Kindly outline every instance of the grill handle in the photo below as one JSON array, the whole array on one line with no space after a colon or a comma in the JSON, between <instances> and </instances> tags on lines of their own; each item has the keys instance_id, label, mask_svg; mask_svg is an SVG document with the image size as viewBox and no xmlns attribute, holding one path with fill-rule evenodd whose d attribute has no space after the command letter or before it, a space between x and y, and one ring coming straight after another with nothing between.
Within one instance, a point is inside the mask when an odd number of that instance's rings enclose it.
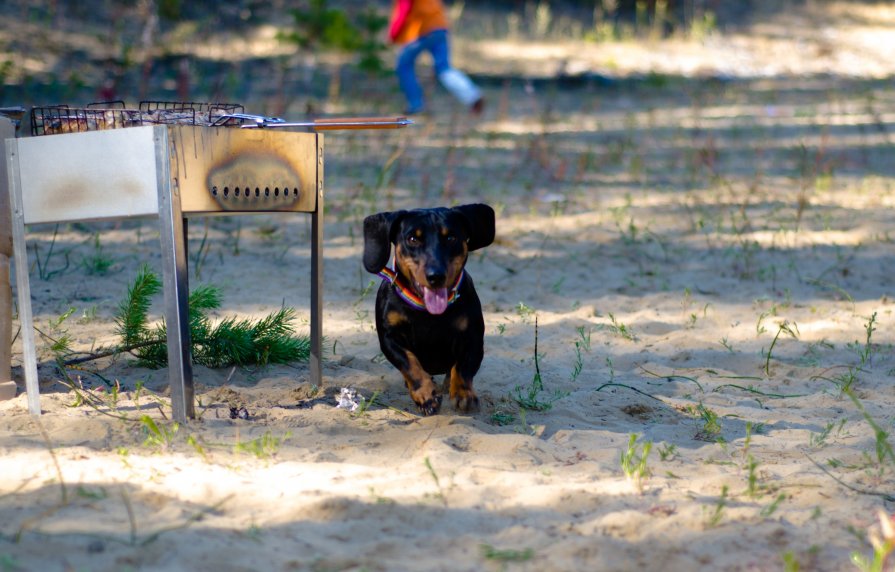
<instances>
[{"instance_id":1,"label":"grill handle","mask_svg":"<svg viewBox=\"0 0 895 572\"><path fill-rule=\"evenodd\" d=\"M397 129L413 124L413 121L403 117L360 117L356 118L331 118L315 119L313 129L317 131L352 129Z\"/></svg>"}]
</instances>

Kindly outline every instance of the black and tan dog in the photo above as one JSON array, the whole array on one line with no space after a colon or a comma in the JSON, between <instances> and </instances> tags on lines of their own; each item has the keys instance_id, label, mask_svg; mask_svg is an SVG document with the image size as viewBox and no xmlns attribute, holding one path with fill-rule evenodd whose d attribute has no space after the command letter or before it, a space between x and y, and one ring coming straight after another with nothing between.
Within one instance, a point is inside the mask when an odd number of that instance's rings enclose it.
<instances>
[{"instance_id":1,"label":"black and tan dog","mask_svg":"<svg viewBox=\"0 0 895 572\"><path fill-rule=\"evenodd\" d=\"M401 372L413 400L425 416L437 413L442 401L441 390L432 379L433 375L446 374L451 399L456 409L468 411L477 407L478 399L473 388L473 379L483 360L484 321L480 302L465 266L469 252L488 246L495 238L495 216L492 208L482 203L451 207L377 213L364 220L364 266L368 272L380 274L384 279L378 291L376 302L376 323L381 349L388 360ZM395 254L394 269L387 267L393 243Z\"/></svg>"}]
</instances>

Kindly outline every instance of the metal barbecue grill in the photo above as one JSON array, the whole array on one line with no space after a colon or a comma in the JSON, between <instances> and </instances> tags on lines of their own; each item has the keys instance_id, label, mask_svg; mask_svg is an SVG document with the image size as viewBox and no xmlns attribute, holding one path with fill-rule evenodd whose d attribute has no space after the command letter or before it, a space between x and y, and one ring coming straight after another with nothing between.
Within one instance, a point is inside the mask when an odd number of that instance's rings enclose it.
<instances>
[{"instance_id":1,"label":"metal barbecue grill","mask_svg":"<svg viewBox=\"0 0 895 572\"><path fill-rule=\"evenodd\" d=\"M25 236L25 225L139 217L159 217L160 223L169 373L174 419L183 422L195 416L188 315L187 216L287 212L309 213L312 219L311 259L310 382L321 385L323 197L324 149L323 133L282 130L293 126L318 131L328 129L398 128L413 123L403 118L331 119L305 123L288 123L280 119L245 114L241 104L143 102L134 110L118 102L77 108L62 106L34 108L31 114L31 134L52 136L5 140L12 216L13 240L26 387L30 413L40 415L38 379Z\"/></svg>"}]
</instances>

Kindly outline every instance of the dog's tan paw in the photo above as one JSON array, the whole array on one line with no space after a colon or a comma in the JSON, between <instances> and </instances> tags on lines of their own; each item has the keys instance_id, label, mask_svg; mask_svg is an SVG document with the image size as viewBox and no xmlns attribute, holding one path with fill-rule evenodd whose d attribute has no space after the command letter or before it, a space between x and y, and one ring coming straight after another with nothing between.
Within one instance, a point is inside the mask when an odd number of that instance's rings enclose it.
<instances>
[{"instance_id":1,"label":"dog's tan paw","mask_svg":"<svg viewBox=\"0 0 895 572\"><path fill-rule=\"evenodd\" d=\"M462 412L466 412L477 411L479 408L479 399L473 390L463 390L461 389L451 396L451 398L454 408Z\"/></svg>"},{"instance_id":2,"label":"dog's tan paw","mask_svg":"<svg viewBox=\"0 0 895 572\"><path fill-rule=\"evenodd\" d=\"M435 393L426 399L421 399L416 395L411 395L419 409L420 413L425 416L429 416L437 414L440 409L442 401L442 395Z\"/></svg>"}]
</instances>

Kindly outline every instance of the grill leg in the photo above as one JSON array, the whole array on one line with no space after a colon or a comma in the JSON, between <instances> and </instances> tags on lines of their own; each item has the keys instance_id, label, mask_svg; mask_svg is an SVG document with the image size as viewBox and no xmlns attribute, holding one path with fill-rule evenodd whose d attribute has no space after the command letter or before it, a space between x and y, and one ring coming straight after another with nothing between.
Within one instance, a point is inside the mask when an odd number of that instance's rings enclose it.
<instances>
[{"instance_id":1,"label":"grill leg","mask_svg":"<svg viewBox=\"0 0 895 572\"><path fill-rule=\"evenodd\" d=\"M162 130L156 142L158 173L160 236L162 253L169 380L174 421L184 423L195 417L193 376L191 362L188 299L189 293L186 242L186 223L182 213L179 189L177 185L172 183L167 156L167 132Z\"/></svg>"},{"instance_id":2,"label":"grill leg","mask_svg":"<svg viewBox=\"0 0 895 572\"><path fill-rule=\"evenodd\" d=\"M323 295L323 227L324 199L323 194L323 137L318 134L317 197L315 210L311 213L312 219L311 254L311 307L310 336L311 340L310 363L310 379L313 386L322 387L322 317Z\"/></svg>"},{"instance_id":3,"label":"grill leg","mask_svg":"<svg viewBox=\"0 0 895 572\"><path fill-rule=\"evenodd\" d=\"M18 147L15 140L10 140L7 164L9 175L13 244L13 255L15 266L19 316L23 353L22 359L25 377L28 407L31 414L38 417L41 413L37 364L37 357L34 332L30 289L29 270L26 251L24 213L18 157Z\"/></svg>"}]
</instances>

